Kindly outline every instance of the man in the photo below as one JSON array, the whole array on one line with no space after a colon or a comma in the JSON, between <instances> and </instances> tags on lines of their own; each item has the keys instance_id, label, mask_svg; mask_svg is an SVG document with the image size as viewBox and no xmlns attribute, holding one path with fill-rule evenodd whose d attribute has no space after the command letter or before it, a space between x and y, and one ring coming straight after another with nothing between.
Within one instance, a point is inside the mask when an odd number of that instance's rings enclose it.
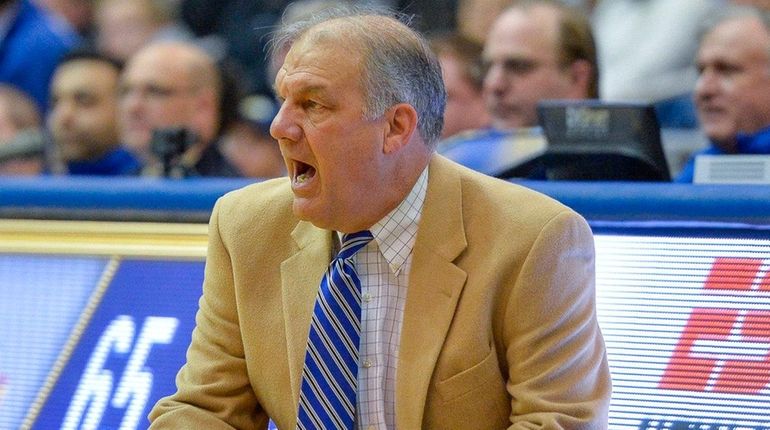
<instances>
[{"instance_id":1,"label":"man","mask_svg":"<svg viewBox=\"0 0 770 430\"><path fill-rule=\"evenodd\" d=\"M135 175L139 173L141 165L138 159L121 146L118 136L117 118L118 86L121 64L96 52L82 50L72 52L65 57L54 72L51 88L51 110L48 119L48 126L60 159L67 173L74 175Z\"/></svg>"},{"instance_id":2,"label":"man","mask_svg":"<svg viewBox=\"0 0 770 430\"><path fill-rule=\"evenodd\" d=\"M220 136L222 121L220 99L222 95L222 78L216 64L206 52L192 44L184 42L156 42L142 49L128 62L121 78L119 112L119 125L121 141L146 164L144 175L195 176L239 176L237 170L227 162L218 147L217 140Z\"/></svg>"},{"instance_id":3,"label":"man","mask_svg":"<svg viewBox=\"0 0 770 430\"><path fill-rule=\"evenodd\" d=\"M153 428L265 428L271 418L279 428L356 428L451 429L547 428L598 429L606 427L610 382L604 347L595 314L592 234L584 221L569 209L530 190L472 172L433 153L441 130L445 94L438 62L424 39L394 18L364 13L348 15L338 13L289 26L277 41L292 44L274 85L282 104L270 130L279 143L290 177L262 182L223 197L214 208L203 294L187 362L177 377L178 393L160 401L150 414ZM326 267L339 248L341 254L325 275ZM336 327L326 326L332 315L340 320ZM335 359L317 358L332 350ZM337 376L317 373L320 367ZM333 416L341 420L336 424L326 423Z\"/></svg>"},{"instance_id":4,"label":"man","mask_svg":"<svg viewBox=\"0 0 770 430\"><path fill-rule=\"evenodd\" d=\"M483 74L481 63L482 46L456 33L447 33L431 37L431 46L436 53L441 66L443 79L447 94L447 99L441 138L446 139L463 131L481 129L489 126L489 118L482 94Z\"/></svg>"},{"instance_id":5,"label":"man","mask_svg":"<svg viewBox=\"0 0 770 430\"><path fill-rule=\"evenodd\" d=\"M584 14L557 1L536 0L520 2L502 12L491 27L484 47L483 58L486 68L483 86L483 94L493 127L443 142L442 154L471 168L494 176L538 176L543 172L516 169L543 152L546 142L538 126L537 104L544 99L582 99L598 97L598 72L596 51L589 21Z\"/></svg>"},{"instance_id":6,"label":"man","mask_svg":"<svg viewBox=\"0 0 770 430\"><path fill-rule=\"evenodd\" d=\"M754 9L733 6L727 9L711 23L702 38L696 60L699 74L695 89L695 103L701 127L711 143L708 147L693 155L676 178L676 182L693 182L695 157L701 154L719 155L728 154L770 154L770 20L766 12L762 13Z\"/></svg>"}]
</instances>

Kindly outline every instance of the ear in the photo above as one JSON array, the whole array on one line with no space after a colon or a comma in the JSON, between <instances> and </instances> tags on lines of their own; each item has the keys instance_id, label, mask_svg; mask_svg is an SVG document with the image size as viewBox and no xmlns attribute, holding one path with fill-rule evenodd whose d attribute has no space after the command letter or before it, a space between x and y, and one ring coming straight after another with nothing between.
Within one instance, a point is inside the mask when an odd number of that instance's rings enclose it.
<instances>
[{"instance_id":1,"label":"ear","mask_svg":"<svg viewBox=\"0 0 770 430\"><path fill-rule=\"evenodd\" d=\"M383 152L387 154L393 153L407 145L412 138L416 130L417 126L418 116L416 110L410 104L404 103L400 103L391 107L386 113L386 118L387 122L385 130L385 137L383 147Z\"/></svg>"},{"instance_id":2,"label":"ear","mask_svg":"<svg viewBox=\"0 0 770 430\"><path fill-rule=\"evenodd\" d=\"M574 92L573 97L578 98L584 98L588 96L589 89L593 68L593 67L589 61L580 59L573 62L569 67L570 78Z\"/></svg>"}]
</instances>

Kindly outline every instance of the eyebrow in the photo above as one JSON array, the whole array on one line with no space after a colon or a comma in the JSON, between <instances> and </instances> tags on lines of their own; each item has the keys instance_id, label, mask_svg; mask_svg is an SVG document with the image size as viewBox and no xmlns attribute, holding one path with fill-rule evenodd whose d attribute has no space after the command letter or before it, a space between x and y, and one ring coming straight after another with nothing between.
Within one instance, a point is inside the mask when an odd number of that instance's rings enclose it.
<instances>
[{"instance_id":1,"label":"eyebrow","mask_svg":"<svg viewBox=\"0 0 770 430\"><path fill-rule=\"evenodd\" d=\"M296 89L295 93L302 95L323 93L327 93L329 91L327 85L320 84L306 83L297 83L295 85ZM274 92L278 98L283 98L280 92L278 87L274 83L273 88Z\"/></svg>"},{"instance_id":2,"label":"eyebrow","mask_svg":"<svg viewBox=\"0 0 770 430\"><path fill-rule=\"evenodd\" d=\"M310 96L316 95L325 96L326 93L328 93L328 89L326 87L318 86L309 86L301 89L297 93L303 96L311 95Z\"/></svg>"},{"instance_id":3,"label":"eyebrow","mask_svg":"<svg viewBox=\"0 0 770 430\"><path fill-rule=\"evenodd\" d=\"M321 102L326 103L330 103L328 94L329 92L327 88L320 86L307 86L305 87L301 87L294 93L296 98L301 100L311 98L314 96L319 97ZM286 97L277 92L276 91L276 96L279 101L282 102L286 100Z\"/></svg>"}]
</instances>

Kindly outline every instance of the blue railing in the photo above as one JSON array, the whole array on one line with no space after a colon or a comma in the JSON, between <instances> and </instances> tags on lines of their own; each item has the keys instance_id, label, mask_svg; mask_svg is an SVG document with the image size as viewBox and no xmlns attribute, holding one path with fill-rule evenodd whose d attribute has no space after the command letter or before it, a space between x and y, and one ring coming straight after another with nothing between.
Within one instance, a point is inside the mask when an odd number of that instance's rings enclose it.
<instances>
[{"instance_id":1,"label":"blue railing","mask_svg":"<svg viewBox=\"0 0 770 430\"><path fill-rule=\"evenodd\" d=\"M28 218L190 221L205 222L217 198L230 191L255 181L243 179L195 179L173 180L138 178L46 177L42 178L0 178L0 218ZM593 222L689 222L740 223L750 225L770 225L770 187L758 185L697 185L664 183L515 181L520 184L544 193L571 207Z\"/></svg>"}]
</instances>

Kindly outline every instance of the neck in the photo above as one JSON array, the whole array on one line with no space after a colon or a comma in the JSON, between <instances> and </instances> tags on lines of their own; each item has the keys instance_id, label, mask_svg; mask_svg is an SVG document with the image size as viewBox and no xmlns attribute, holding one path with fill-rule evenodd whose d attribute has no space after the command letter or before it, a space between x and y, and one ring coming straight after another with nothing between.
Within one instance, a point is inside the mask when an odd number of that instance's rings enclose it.
<instances>
[{"instance_id":1,"label":"neck","mask_svg":"<svg viewBox=\"0 0 770 430\"><path fill-rule=\"evenodd\" d=\"M425 151L420 154L412 152L411 157L398 163L390 172L388 176L391 179L389 185L383 188L388 192L384 192L377 206L372 206L365 216L355 222L352 222L342 228L337 230L344 233L350 233L369 229L395 209L404 201L411 192L420 176L428 165L432 152L426 147Z\"/></svg>"}]
</instances>

